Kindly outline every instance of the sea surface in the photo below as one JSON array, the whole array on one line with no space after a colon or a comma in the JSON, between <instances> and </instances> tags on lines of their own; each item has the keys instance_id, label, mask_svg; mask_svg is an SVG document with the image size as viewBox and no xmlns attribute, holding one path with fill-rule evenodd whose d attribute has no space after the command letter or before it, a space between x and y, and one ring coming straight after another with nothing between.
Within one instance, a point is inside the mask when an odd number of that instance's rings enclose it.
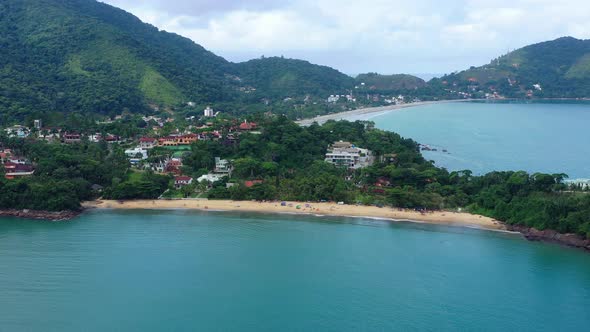
<instances>
[{"instance_id":1,"label":"sea surface","mask_svg":"<svg viewBox=\"0 0 590 332\"><path fill-rule=\"evenodd\" d=\"M590 254L554 245L528 242L516 235L471 229L347 218L181 211L91 211L71 222L59 223L40 222L5 218L0 220L0 331L417 331L584 331L590 326Z\"/></svg>"},{"instance_id":2,"label":"sea surface","mask_svg":"<svg viewBox=\"0 0 590 332\"><path fill-rule=\"evenodd\" d=\"M403 109L391 112L353 117L351 120L368 119L375 122L378 128L394 131L438 150L435 152L423 151L425 157L450 170L459 170L470 169L476 174L483 174L495 170L524 170L529 172L566 173L572 179L590 179L590 102L559 102L528 103L520 102L474 102L437 104Z\"/></svg>"}]
</instances>

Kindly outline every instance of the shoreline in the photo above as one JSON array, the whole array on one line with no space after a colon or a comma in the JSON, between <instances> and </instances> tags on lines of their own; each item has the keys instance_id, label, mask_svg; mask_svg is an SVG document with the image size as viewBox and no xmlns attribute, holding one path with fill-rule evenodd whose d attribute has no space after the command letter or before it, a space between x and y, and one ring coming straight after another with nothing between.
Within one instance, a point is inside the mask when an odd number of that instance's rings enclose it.
<instances>
[{"instance_id":1,"label":"shoreline","mask_svg":"<svg viewBox=\"0 0 590 332\"><path fill-rule=\"evenodd\" d=\"M41 220L53 222L68 221L73 219L77 217L84 212L84 210L74 211L69 210L67 211L44 211L24 209L23 210L11 209L0 209L0 217L10 217L26 219Z\"/></svg>"},{"instance_id":2,"label":"shoreline","mask_svg":"<svg viewBox=\"0 0 590 332\"><path fill-rule=\"evenodd\" d=\"M414 107L424 106L438 104L476 101L479 99L457 99L455 100L450 100L428 101L404 104L364 108L324 115L318 116L311 118L295 121L298 124L302 126L308 126L316 122L322 124L330 120L343 120L349 117L383 112L387 112L399 110Z\"/></svg>"},{"instance_id":3,"label":"shoreline","mask_svg":"<svg viewBox=\"0 0 590 332\"><path fill-rule=\"evenodd\" d=\"M264 202L217 200L147 200L122 201L99 200L83 203L83 207L89 209L157 210L178 209L204 211L214 211L243 212L321 216L364 218L438 225L466 227L485 230L507 231L506 227L500 222L491 218L465 213L441 211L422 213L416 211L396 209L386 207L380 208L372 206L340 205L333 203L316 203L286 202L286 206L281 206L281 202Z\"/></svg>"},{"instance_id":4,"label":"shoreline","mask_svg":"<svg viewBox=\"0 0 590 332\"><path fill-rule=\"evenodd\" d=\"M396 105L381 106L375 107L361 108L348 111L340 112L308 118L296 121L296 123L302 126L308 126L316 122L322 124L330 120L345 120L351 117L377 113L394 111L409 108L438 104L468 102L476 102L480 101L484 102L495 101L520 101L518 100L527 101L590 101L590 98L538 98L528 99L507 98L503 99L494 100L482 99L456 99L448 100L428 101Z\"/></svg>"},{"instance_id":5,"label":"shoreline","mask_svg":"<svg viewBox=\"0 0 590 332\"><path fill-rule=\"evenodd\" d=\"M453 227L459 227L520 235L524 239L534 242L550 243L581 250L590 253L590 238L584 238L576 234L563 234L551 229L542 231L524 226L506 224L492 218L463 212L441 211L431 211L424 213L411 210L386 207L380 208L373 206L339 205L335 203L313 203L287 202L286 206L282 206L280 202L260 202L246 201L181 199L179 200L134 200L126 201L100 200L90 201L82 203L82 209L77 211L64 211L54 212L50 211L22 210L10 209L0 210L0 217L9 217L50 222L66 222L71 221L89 210L150 210L154 211L179 210L188 210L210 212L247 212L264 214L291 215L318 217L330 217L353 218L391 222L402 222Z\"/></svg>"}]
</instances>

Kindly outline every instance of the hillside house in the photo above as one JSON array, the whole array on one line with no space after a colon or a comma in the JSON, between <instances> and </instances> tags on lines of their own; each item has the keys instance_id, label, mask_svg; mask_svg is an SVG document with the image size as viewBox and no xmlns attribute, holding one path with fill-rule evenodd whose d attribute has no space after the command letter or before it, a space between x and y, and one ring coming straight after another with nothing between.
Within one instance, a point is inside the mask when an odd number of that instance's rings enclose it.
<instances>
[{"instance_id":1,"label":"hillside house","mask_svg":"<svg viewBox=\"0 0 590 332\"><path fill-rule=\"evenodd\" d=\"M230 174L232 170L232 168L231 163L227 160L216 157L215 160L215 167L214 171L215 173L224 174Z\"/></svg>"},{"instance_id":2,"label":"hillside house","mask_svg":"<svg viewBox=\"0 0 590 332\"><path fill-rule=\"evenodd\" d=\"M157 139L148 137L143 137L139 139L139 148L146 149L151 149L157 145L158 141Z\"/></svg>"},{"instance_id":3,"label":"hillside house","mask_svg":"<svg viewBox=\"0 0 590 332\"><path fill-rule=\"evenodd\" d=\"M80 143L82 138L80 134L76 133L65 133L63 136L63 142L67 144L71 144Z\"/></svg>"},{"instance_id":4,"label":"hillside house","mask_svg":"<svg viewBox=\"0 0 590 332\"><path fill-rule=\"evenodd\" d=\"M349 142L334 142L329 148L325 156L325 161L339 167L345 167L349 169L357 169L369 166L373 164L374 160L371 150L359 148Z\"/></svg>"},{"instance_id":5,"label":"hillside house","mask_svg":"<svg viewBox=\"0 0 590 332\"><path fill-rule=\"evenodd\" d=\"M198 139L198 135L194 134L187 134L183 135L179 135L163 137L158 140L158 145L161 146L170 146L189 145L197 141Z\"/></svg>"},{"instance_id":6,"label":"hillside house","mask_svg":"<svg viewBox=\"0 0 590 332\"><path fill-rule=\"evenodd\" d=\"M197 179L197 182L202 183L202 182L206 182L213 183L221 180L228 175L222 174L216 174L210 173L208 174L203 175Z\"/></svg>"},{"instance_id":7,"label":"hillside house","mask_svg":"<svg viewBox=\"0 0 590 332\"><path fill-rule=\"evenodd\" d=\"M258 126L257 125L257 124L253 122L248 122L246 119L244 122L239 125L239 129L243 131L247 131L256 130Z\"/></svg>"},{"instance_id":8,"label":"hillside house","mask_svg":"<svg viewBox=\"0 0 590 332\"><path fill-rule=\"evenodd\" d=\"M185 186L189 185L193 183L193 179L192 177L184 176L176 176L175 179L175 187L176 189L180 189Z\"/></svg>"},{"instance_id":9,"label":"hillside house","mask_svg":"<svg viewBox=\"0 0 590 332\"><path fill-rule=\"evenodd\" d=\"M21 164L9 162L4 163L5 177L7 179L14 179L20 177L30 176L34 174L34 166L27 164Z\"/></svg>"},{"instance_id":10,"label":"hillside house","mask_svg":"<svg viewBox=\"0 0 590 332\"><path fill-rule=\"evenodd\" d=\"M129 159L130 163L133 165L135 165L144 160L148 158L148 151L140 147L137 147L133 149L128 149L124 152Z\"/></svg>"},{"instance_id":11,"label":"hillside house","mask_svg":"<svg viewBox=\"0 0 590 332\"><path fill-rule=\"evenodd\" d=\"M178 175L182 174L181 168L183 164L181 160L177 159L172 159L167 161L164 170L165 173L170 173Z\"/></svg>"},{"instance_id":12,"label":"hillside house","mask_svg":"<svg viewBox=\"0 0 590 332\"><path fill-rule=\"evenodd\" d=\"M8 161L8 157L9 159L12 155L12 151L9 149L0 149L0 162L3 162L1 163Z\"/></svg>"},{"instance_id":13,"label":"hillside house","mask_svg":"<svg viewBox=\"0 0 590 332\"><path fill-rule=\"evenodd\" d=\"M19 125L14 125L16 126L9 127L5 129L6 134L7 132L8 137L25 138L29 136L30 134L30 129L27 127Z\"/></svg>"}]
</instances>

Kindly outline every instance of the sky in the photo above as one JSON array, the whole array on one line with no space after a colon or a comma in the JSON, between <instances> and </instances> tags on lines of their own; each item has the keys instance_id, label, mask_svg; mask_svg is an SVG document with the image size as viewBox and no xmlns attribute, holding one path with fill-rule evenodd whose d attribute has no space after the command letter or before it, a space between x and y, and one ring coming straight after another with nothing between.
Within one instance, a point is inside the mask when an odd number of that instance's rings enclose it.
<instances>
[{"instance_id":1,"label":"sky","mask_svg":"<svg viewBox=\"0 0 590 332\"><path fill-rule=\"evenodd\" d=\"M187 37L215 53L231 61L238 62L265 56L282 56L307 60L314 63L330 66L350 75L368 72L426 74L443 74L489 63L493 58L529 44L550 40L563 36L571 36L582 39L590 39L590 0L385 0L252 0L101 0L107 3L123 9L158 28Z\"/></svg>"}]
</instances>

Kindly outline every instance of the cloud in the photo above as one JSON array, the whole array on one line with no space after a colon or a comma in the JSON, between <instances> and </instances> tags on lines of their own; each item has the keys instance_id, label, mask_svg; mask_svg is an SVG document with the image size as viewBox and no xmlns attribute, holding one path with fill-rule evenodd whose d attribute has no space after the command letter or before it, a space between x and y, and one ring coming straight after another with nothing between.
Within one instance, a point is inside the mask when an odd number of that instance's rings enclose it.
<instances>
[{"instance_id":1,"label":"cloud","mask_svg":"<svg viewBox=\"0 0 590 332\"><path fill-rule=\"evenodd\" d=\"M348 73L371 71L390 72L446 72L484 63L507 50L566 35L582 38L590 38L590 23L586 14L590 11L590 1L566 0L558 2L543 0L452 0L445 2L434 0L371 0L359 1L341 0L241 1L219 0L214 2L205 0L150 0L141 2L126 0L106 0L110 4L124 8L146 21L162 29L178 33L231 60L242 60L248 56L273 55L298 56L311 61L334 66Z\"/></svg>"}]
</instances>

